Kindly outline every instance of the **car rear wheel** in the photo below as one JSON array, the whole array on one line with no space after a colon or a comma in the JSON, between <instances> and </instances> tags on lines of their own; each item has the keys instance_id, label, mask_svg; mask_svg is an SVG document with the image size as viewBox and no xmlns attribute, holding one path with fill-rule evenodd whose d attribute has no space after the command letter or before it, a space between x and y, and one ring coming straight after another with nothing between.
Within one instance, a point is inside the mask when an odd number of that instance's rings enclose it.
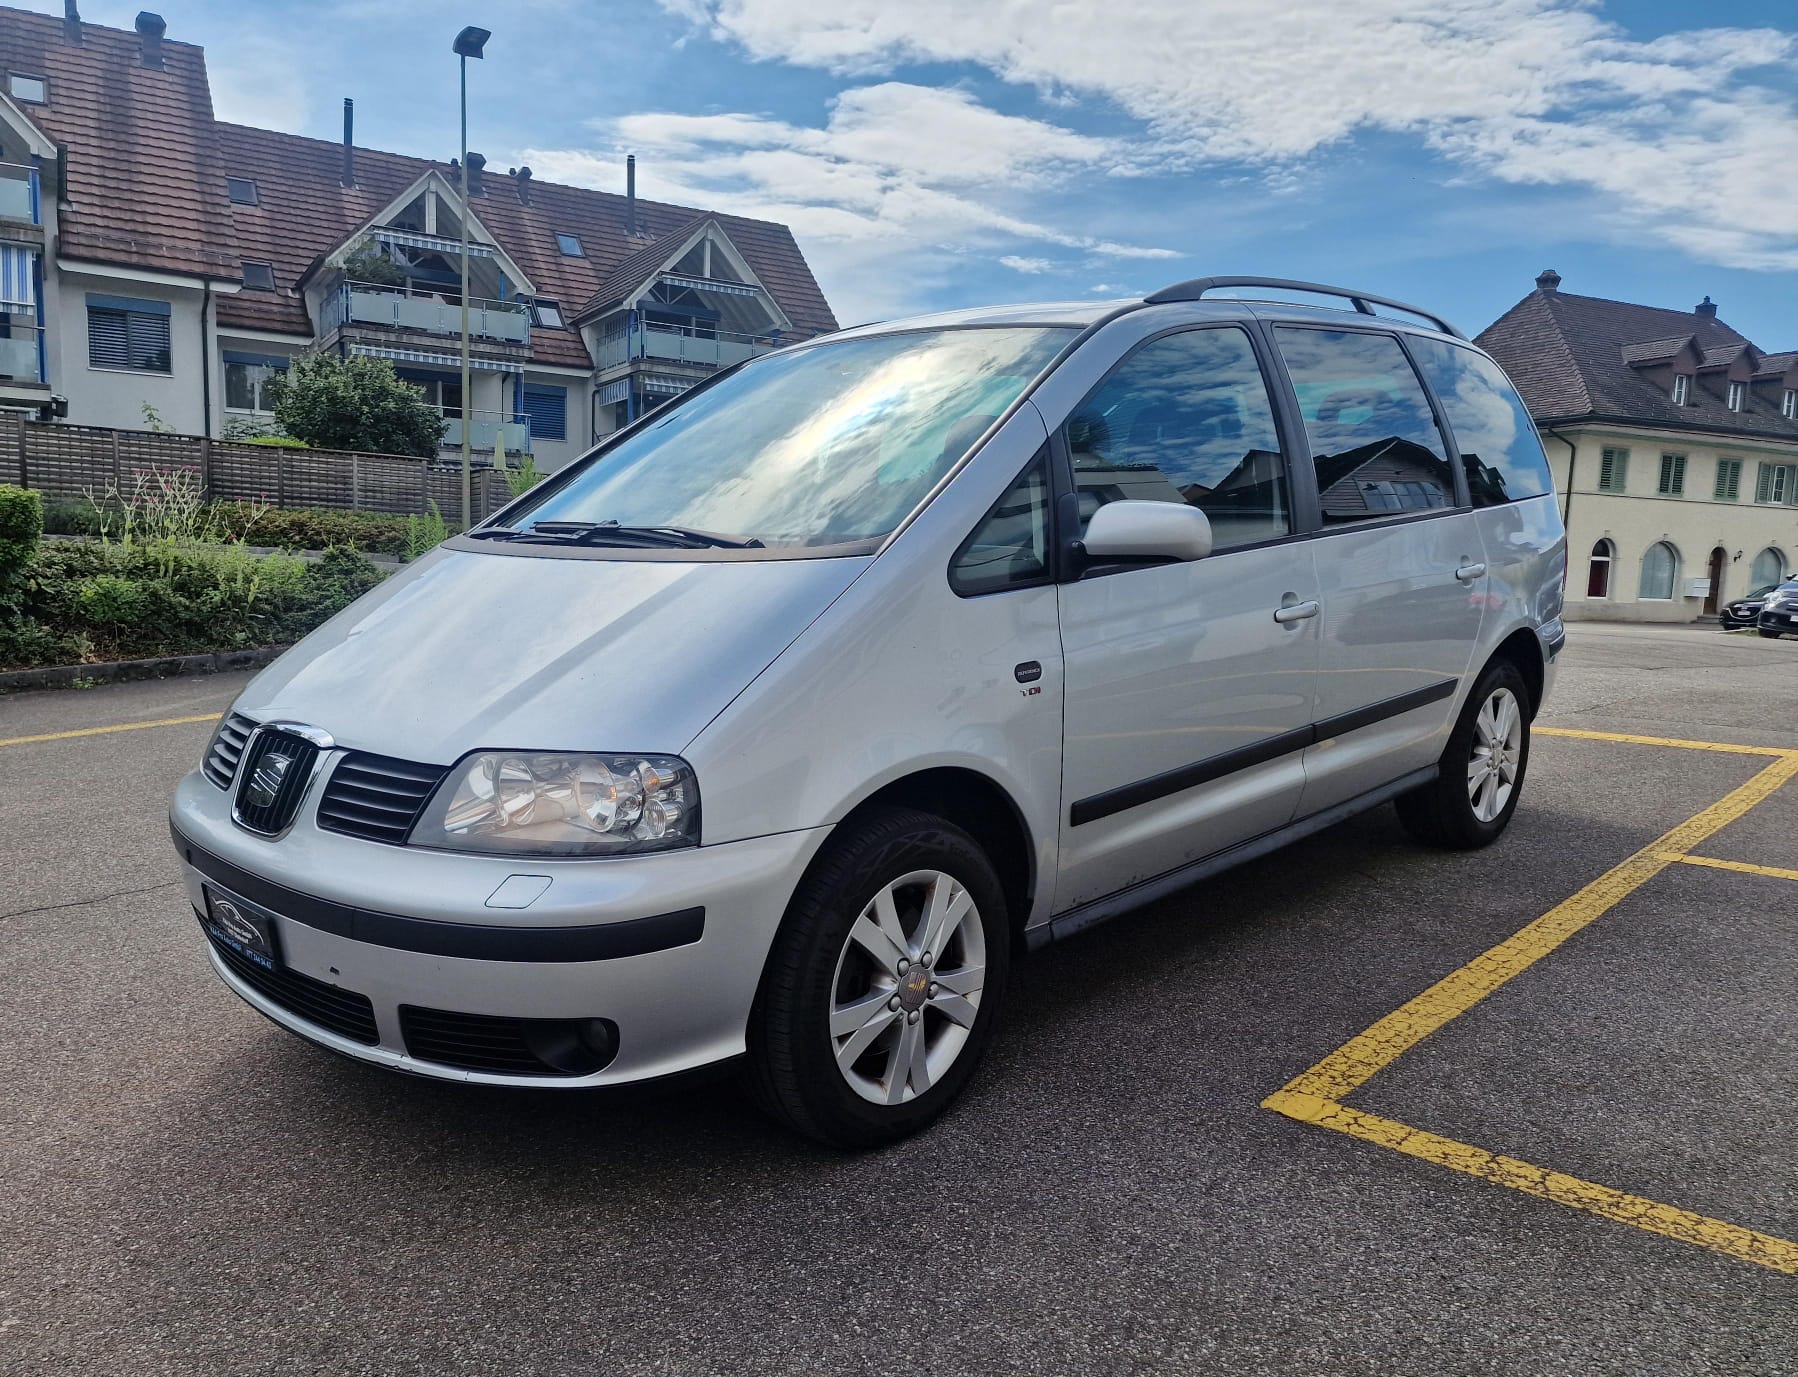
<instances>
[{"instance_id":1,"label":"car rear wheel","mask_svg":"<svg viewBox=\"0 0 1798 1377\"><path fill-rule=\"evenodd\" d=\"M1437 780L1394 801L1401 821L1420 842L1448 849L1475 849L1488 845L1503 833L1518 805L1527 768L1530 733L1528 689L1519 671L1509 660L1490 663L1470 694L1441 757Z\"/></svg>"},{"instance_id":2,"label":"car rear wheel","mask_svg":"<svg viewBox=\"0 0 1798 1377\"><path fill-rule=\"evenodd\" d=\"M989 860L968 833L927 813L892 808L873 815L832 839L797 891L770 956L749 1028L748 1080L753 1095L778 1120L807 1137L842 1148L868 1148L913 1133L939 1116L964 1089L997 1023L1008 968L1009 930L1002 888Z\"/></svg>"}]
</instances>

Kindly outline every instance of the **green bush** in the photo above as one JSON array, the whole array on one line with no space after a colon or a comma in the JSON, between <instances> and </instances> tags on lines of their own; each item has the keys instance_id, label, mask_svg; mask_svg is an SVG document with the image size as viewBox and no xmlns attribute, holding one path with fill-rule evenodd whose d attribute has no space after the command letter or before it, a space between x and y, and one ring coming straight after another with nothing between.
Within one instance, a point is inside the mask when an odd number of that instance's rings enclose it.
<instances>
[{"instance_id":1,"label":"green bush","mask_svg":"<svg viewBox=\"0 0 1798 1377\"><path fill-rule=\"evenodd\" d=\"M424 516L413 515L406 518L403 554L408 561L414 560L433 549L448 537L448 527L435 501L427 501L428 511Z\"/></svg>"},{"instance_id":2,"label":"green bush","mask_svg":"<svg viewBox=\"0 0 1798 1377\"><path fill-rule=\"evenodd\" d=\"M41 497L35 492L7 485L0 485L0 590L8 589L14 585L34 555L44 526L44 516Z\"/></svg>"},{"instance_id":3,"label":"green bush","mask_svg":"<svg viewBox=\"0 0 1798 1377\"><path fill-rule=\"evenodd\" d=\"M241 547L193 547L161 542L128 546L94 541L65 541L43 544L24 572L21 588L0 603L0 667L208 652L294 642L379 582L384 575L357 551L335 548L313 562L286 555L256 556Z\"/></svg>"},{"instance_id":4,"label":"green bush","mask_svg":"<svg viewBox=\"0 0 1798 1377\"><path fill-rule=\"evenodd\" d=\"M265 387L281 431L314 447L429 457L435 457L446 423L416 386L397 377L390 360L363 356L340 359L328 354L298 356L287 370L270 378Z\"/></svg>"}]
</instances>

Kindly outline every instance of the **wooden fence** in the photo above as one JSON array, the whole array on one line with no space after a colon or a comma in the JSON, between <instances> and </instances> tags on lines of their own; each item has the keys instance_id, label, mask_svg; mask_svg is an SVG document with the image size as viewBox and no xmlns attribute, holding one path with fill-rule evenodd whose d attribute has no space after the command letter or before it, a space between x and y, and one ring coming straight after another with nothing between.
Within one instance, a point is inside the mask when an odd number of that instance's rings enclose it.
<instances>
[{"instance_id":1,"label":"wooden fence","mask_svg":"<svg viewBox=\"0 0 1798 1377\"><path fill-rule=\"evenodd\" d=\"M433 502L452 525L461 519L460 465L407 456L260 445L167 433L0 418L0 482L36 489L47 496L103 499L110 491L129 496L141 474L163 468L195 473L208 497L220 501L256 500L283 507L331 508L422 515ZM474 518L478 521L511 499L503 475L489 469L475 471L470 495Z\"/></svg>"}]
</instances>

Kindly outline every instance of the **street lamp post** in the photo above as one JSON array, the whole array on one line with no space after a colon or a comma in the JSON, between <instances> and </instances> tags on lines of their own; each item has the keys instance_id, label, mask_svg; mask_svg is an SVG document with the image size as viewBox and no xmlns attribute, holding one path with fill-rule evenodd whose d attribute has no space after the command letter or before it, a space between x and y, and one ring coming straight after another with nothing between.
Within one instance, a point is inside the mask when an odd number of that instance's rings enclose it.
<instances>
[{"instance_id":1,"label":"street lamp post","mask_svg":"<svg viewBox=\"0 0 1798 1377\"><path fill-rule=\"evenodd\" d=\"M462 526L465 531L472 526L471 479L471 384L469 286L469 203L467 105L467 60L471 57L482 59L484 44L491 36L490 31L474 26L466 26L459 32L452 46L460 60L461 208L458 216L461 248L461 355L461 486Z\"/></svg>"}]
</instances>

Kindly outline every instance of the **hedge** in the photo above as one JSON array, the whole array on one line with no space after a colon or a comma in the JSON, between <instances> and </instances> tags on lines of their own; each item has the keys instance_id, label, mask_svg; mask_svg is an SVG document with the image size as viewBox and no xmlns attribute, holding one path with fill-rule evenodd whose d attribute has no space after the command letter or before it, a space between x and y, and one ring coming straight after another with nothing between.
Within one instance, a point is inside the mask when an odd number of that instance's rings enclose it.
<instances>
[{"instance_id":1,"label":"hedge","mask_svg":"<svg viewBox=\"0 0 1798 1377\"><path fill-rule=\"evenodd\" d=\"M248 544L293 550L321 550L339 546L403 558L408 550L408 517L401 515L333 509L254 507L247 504L221 503L214 507L227 534ZM44 512L44 529L54 534L99 536L105 527L116 534L122 522L116 514L108 518L89 501L52 498Z\"/></svg>"}]
</instances>

